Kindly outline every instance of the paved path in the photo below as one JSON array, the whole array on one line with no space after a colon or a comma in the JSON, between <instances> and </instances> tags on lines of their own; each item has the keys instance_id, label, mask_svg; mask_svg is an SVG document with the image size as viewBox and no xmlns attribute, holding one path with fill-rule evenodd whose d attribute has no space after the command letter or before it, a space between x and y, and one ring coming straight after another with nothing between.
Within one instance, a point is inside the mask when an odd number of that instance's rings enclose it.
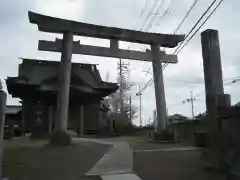
<instances>
[{"instance_id":1,"label":"paved path","mask_svg":"<svg viewBox=\"0 0 240 180\"><path fill-rule=\"evenodd\" d=\"M142 180L135 174L115 174L113 175L101 175L102 180Z\"/></svg>"},{"instance_id":2,"label":"paved path","mask_svg":"<svg viewBox=\"0 0 240 180\"><path fill-rule=\"evenodd\" d=\"M110 140L96 139L86 139L82 138L84 139L74 139L74 141L89 141L98 143L112 145L113 147L92 167L93 168L84 175L89 176L99 176L104 180L126 180L141 180L137 175L133 173L133 153L131 149L127 143L123 142Z\"/></svg>"},{"instance_id":3,"label":"paved path","mask_svg":"<svg viewBox=\"0 0 240 180\"><path fill-rule=\"evenodd\" d=\"M128 173L132 173L133 167L133 154L131 150L128 145L129 144L123 143L114 143L113 147L100 159L97 163L87 174L88 175L93 175L112 174L117 174Z\"/></svg>"}]
</instances>

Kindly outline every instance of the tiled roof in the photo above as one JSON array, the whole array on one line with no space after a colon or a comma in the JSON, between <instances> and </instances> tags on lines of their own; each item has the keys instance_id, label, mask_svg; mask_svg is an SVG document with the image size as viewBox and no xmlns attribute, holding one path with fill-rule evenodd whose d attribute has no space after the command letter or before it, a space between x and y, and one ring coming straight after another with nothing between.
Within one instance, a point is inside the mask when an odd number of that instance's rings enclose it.
<instances>
[{"instance_id":1,"label":"tiled roof","mask_svg":"<svg viewBox=\"0 0 240 180\"><path fill-rule=\"evenodd\" d=\"M22 110L22 107L21 106L13 105L9 105L5 107L7 108L6 109L5 113L8 114L16 114Z\"/></svg>"}]
</instances>

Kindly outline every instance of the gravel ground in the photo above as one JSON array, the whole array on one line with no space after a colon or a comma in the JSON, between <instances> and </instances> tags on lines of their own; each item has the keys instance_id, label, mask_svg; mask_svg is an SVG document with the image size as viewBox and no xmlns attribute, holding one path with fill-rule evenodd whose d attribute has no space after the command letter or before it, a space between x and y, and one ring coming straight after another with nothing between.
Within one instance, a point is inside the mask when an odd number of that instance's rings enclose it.
<instances>
[{"instance_id":1,"label":"gravel ground","mask_svg":"<svg viewBox=\"0 0 240 180\"><path fill-rule=\"evenodd\" d=\"M83 180L98 180L98 177L94 177L88 178L83 176L103 155L109 148L110 146L106 145L102 145L97 143L87 142L81 143L67 147L63 147L59 148L55 147L49 147L41 145L42 143L36 143L36 146L30 145L23 146L23 145L20 146L12 145L18 141L12 142L14 143L8 142L6 145L4 152L4 175L11 180L69 180L76 180L74 179Z\"/></svg>"},{"instance_id":2,"label":"gravel ground","mask_svg":"<svg viewBox=\"0 0 240 180\"><path fill-rule=\"evenodd\" d=\"M224 180L224 178L218 175L203 170L201 160L201 151L170 151L166 152L162 151L156 152L150 152L134 153L134 171L144 180L160 180L158 179L165 180Z\"/></svg>"}]
</instances>

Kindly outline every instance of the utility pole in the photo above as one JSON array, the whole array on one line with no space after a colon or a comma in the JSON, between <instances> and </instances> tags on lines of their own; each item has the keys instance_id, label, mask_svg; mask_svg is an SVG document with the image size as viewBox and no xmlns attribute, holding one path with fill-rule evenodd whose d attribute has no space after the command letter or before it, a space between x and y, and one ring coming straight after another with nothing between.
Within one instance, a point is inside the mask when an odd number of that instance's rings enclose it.
<instances>
[{"instance_id":1,"label":"utility pole","mask_svg":"<svg viewBox=\"0 0 240 180\"><path fill-rule=\"evenodd\" d=\"M120 75L119 73L120 77L120 112L123 113L123 100L124 102L123 95L123 79L122 75L123 77L122 70L122 60L120 57L119 62L119 71Z\"/></svg>"},{"instance_id":2,"label":"utility pole","mask_svg":"<svg viewBox=\"0 0 240 180\"><path fill-rule=\"evenodd\" d=\"M130 105L129 112L130 110L129 115L130 113L129 117L130 116L129 118L131 123L132 121L132 99L130 94L129 99L129 103Z\"/></svg>"},{"instance_id":3,"label":"utility pole","mask_svg":"<svg viewBox=\"0 0 240 180\"><path fill-rule=\"evenodd\" d=\"M194 108L194 101L197 100L193 97L193 93L191 90L190 97L191 98L188 98L181 103L183 103L190 102L191 104L192 120L193 119L194 120L195 119Z\"/></svg>"},{"instance_id":4,"label":"utility pole","mask_svg":"<svg viewBox=\"0 0 240 180\"><path fill-rule=\"evenodd\" d=\"M82 104L80 107L80 137L83 138L84 136L84 107Z\"/></svg>"},{"instance_id":5,"label":"utility pole","mask_svg":"<svg viewBox=\"0 0 240 180\"><path fill-rule=\"evenodd\" d=\"M157 130L157 116L156 109L154 109L153 114L153 125L155 129L156 132Z\"/></svg>"},{"instance_id":6,"label":"utility pole","mask_svg":"<svg viewBox=\"0 0 240 180\"><path fill-rule=\"evenodd\" d=\"M127 87L126 86L126 81L129 77L129 71L128 66L129 64L124 63L120 57L119 62L118 68L119 70L119 78L120 94L120 112L123 113L124 111L124 102L127 101L126 97L124 95L124 91Z\"/></svg>"},{"instance_id":7,"label":"utility pole","mask_svg":"<svg viewBox=\"0 0 240 180\"><path fill-rule=\"evenodd\" d=\"M139 92L135 95L140 97L140 126L142 126L142 99L141 98L142 94L143 93ZM139 88L140 90L140 87Z\"/></svg>"},{"instance_id":8,"label":"utility pole","mask_svg":"<svg viewBox=\"0 0 240 180\"><path fill-rule=\"evenodd\" d=\"M193 94L191 90L191 98L190 98L192 110L192 116L193 120L195 120L194 109L194 102L195 98L193 98Z\"/></svg>"},{"instance_id":9,"label":"utility pole","mask_svg":"<svg viewBox=\"0 0 240 180\"><path fill-rule=\"evenodd\" d=\"M142 126L142 93L140 93L140 126Z\"/></svg>"}]
</instances>

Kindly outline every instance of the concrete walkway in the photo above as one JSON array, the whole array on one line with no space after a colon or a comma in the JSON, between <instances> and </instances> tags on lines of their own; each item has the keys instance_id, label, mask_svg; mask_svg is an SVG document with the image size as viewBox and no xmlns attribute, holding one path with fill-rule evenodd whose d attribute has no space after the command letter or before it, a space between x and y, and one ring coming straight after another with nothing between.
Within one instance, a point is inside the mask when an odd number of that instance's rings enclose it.
<instances>
[{"instance_id":1,"label":"concrete walkway","mask_svg":"<svg viewBox=\"0 0 240 180\"><path fill-rule=\"evenodd\" d=\"M132 173L133 167L133 154L131 150L128 145L129 144L123 143L114 143L112 148L100 159L97 163L87 174L88 175L94 175L113 174Z\"/></svg>"},{"instance_id":2,"label":"concrete walkway","mask_svg":"<svg viewBox=\"0 0 240 180\"><path fill-rule=\"evenodd\" d=\"M84 139L74 139L74 141L89 141L97 143L112 145L113 146L95 165L92 169L85 174L87 176L99 176L104 180L126 180L141 180L137 175L133 173L133 153L131 149L127 143L123 142L110 140L96 139L88 139L82 138Z\"/></svg>"}]
</instances>

